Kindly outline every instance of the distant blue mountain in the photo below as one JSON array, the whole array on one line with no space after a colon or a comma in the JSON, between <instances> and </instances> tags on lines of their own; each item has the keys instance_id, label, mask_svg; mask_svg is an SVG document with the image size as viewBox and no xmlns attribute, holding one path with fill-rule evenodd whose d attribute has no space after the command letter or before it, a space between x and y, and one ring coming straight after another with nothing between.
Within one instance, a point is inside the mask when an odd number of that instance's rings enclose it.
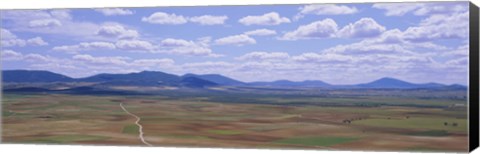
<instances>
[{"instance_id":1,"label":"distant blue mountain","mask_svg":"<svg viewBox=\"0 0 480 154\"><path fill-rule=\"evenodd\" d=\"M393 78L386 77L367 83L352 85L332 85L322 81L316 80L309 80L297 82L286 80L281 80L270 82L254 82L246 83L224 76L217 74L208 74L204 75L188 74L181 76L155 71L144 71L136 73L120 74L99 74L84 78L71 78L67 76L47 71L15 70L6 70L2 72L3 83L31 83L40 82L44 83L57 82L93 82L100 85L113 86L157 86L161 85L166 86L173 86L199 88L222 85L235 86L253 86L276 87L308 87L331 88L343 88L390 89L415 89L424 88L447 89L466 89L467 87L459 84L447 85L436 83L424 83L420 84L408 82Z\"/></svg>"},{"instance_id":2,"label":"distant blue mountain","mask_svg":"<svg viewBox=\"0 0 480 154\"><path fill-rule=\"evenodd\" d=\"M41 82L45 83L54 82L70 82L74 80L74 79L60 74L54 73L48 71L28 70L4 70L6 71L2 71L2 81L5 82L19 82L32 83Z\"/></svg>"},{"instance_id":3,"label":"distant blue mountain","mask_svg":"<svg viewBox=\"0 0 480 154\"><path fill-rule=\"evenodd\" d=\"M192 74L189 73L182 76L182 78L191 77L195 77L212 82L216 83L220 85L225 85L238 86L245 85L245 83L234 79L217 74L206 74L202 75Z\"/></svg>"},{"instance_id":4,"label":"distant blue mountain","mask_svg":"<svg viewBox=\"0 0 480 154\"><path fill-rule=\"evenodd\" d=\"M216 86L219 84L206 80L196 77L192 76L190 77L186 77L181 79L181 85L187 87L199 88L203 88L212 86Z\"/></svg>"},{"instance_id":5,"label":"distant blue mountain","mask_svg":"<svg viewBox=\"0 0 480 154\"><path fill-rule=\"evenodd\" d=\"M255 86L261 86L280 87L330 87L333 86L329 84L322 81L316 80L309 80L298 82L291 81L287 80L276 80L278 81L268 82L254 82L248 83L248 85Z\"/></svg>"},{"instance_id":6,"label":"distant blue mountain","mask_svg":"<svg viewBox=\"0 0 480 154\"><path fill-rule=\"evenodd\" d=\"M178 84L178 82L182 79L178 76L161 72L151 71L143 71L141 72L136 73L120 74L100 74L89 77L77 79L77 81L86 82L102 82L103 84L110 85L140 85L144 86L153 85L173 85Z\"/></svg>"},{"instance_id":7,"label":"distant blue mountain","mask_svg":"<svg viewBox=\"0 0 480 154\"><path fill-rule=\"evenodd\" d=\"M426 88L438 88L447 87L447 85L436 83L431 83L417 84L404 81L397 79L386 77L367 83L363 84L354 85L354 87L365 88L380 88L393 89L391 88L398 89L407 89ZM463 87L461 85L457 85L458 86L457 88Z\"/></svg>"}]
</instances>

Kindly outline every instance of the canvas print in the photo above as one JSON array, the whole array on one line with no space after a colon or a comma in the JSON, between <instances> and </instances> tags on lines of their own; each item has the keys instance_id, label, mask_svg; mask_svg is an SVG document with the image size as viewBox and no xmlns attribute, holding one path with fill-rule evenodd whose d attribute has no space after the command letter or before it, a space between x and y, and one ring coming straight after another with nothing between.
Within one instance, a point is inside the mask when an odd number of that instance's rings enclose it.
<instances>
[{"instance_id":1,"label":"canvas print","mask_svg":"<svg viewBox=\"0 0 480 154\"><path fill-rule=\"evenodd\" d=\"M68 9L1 10L2 118L1 143L138 146L241 148L388 151L466 152L468 148L468 98L469 2L425 2L421 3L374 3L338 4L214 6Z\"/></svg>"}]
</instances>

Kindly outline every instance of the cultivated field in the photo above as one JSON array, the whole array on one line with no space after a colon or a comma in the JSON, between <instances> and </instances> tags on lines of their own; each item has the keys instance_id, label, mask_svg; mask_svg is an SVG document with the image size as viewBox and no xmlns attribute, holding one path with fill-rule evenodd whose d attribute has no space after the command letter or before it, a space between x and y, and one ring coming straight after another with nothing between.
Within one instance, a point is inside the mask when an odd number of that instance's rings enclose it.
<instances>
[{"instance_id":1,"label":"cultivated field","mask_svg":"<svg viewBox=\"0 0 480 154\"><path fill-rule=\"evenodd\" d=\"M400 91L395 93L399 95L389 95L365 96L352 91L334 91L328 96L303 95L249 94L224 94L216 96L204 94L184 95L174 92L166 94L121 96L117 95L89 95L4 93L2 100L2 133L3 141L9 143L72 144L130 145L147 146L139 137L143 137L147 143L156 146L219 147L246 148L267 148L349 150L450 151L463 152L467 150L467 122L466 101L464 97L438 98L404 97ZM139 135L139 126L135 124L136 118L122 110L120 103L129 112L140 118L139 124L143 127L144 135Z\"/></svg>"}]
</instances>

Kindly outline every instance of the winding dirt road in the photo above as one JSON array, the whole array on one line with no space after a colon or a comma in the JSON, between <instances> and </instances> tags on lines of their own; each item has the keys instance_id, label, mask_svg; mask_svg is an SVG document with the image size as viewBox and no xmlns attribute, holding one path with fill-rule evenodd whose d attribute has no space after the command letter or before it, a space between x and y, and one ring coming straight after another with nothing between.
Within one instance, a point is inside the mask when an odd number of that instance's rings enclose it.
<instances>
[{"instance_id":1,"label":"winding dirt road","mask_svg":"<svg viewBox=\"0 0 480 154\"><path fill-rule=\"evenodd\" d=\"M153 146L145 140L143 136L144 136L143 130L143 126L139 123L141 119L141 118L136 115L131 113L127 110L124 108L123 103L120 103L120 107L128 114L136 118L137 119L135 123L139 128L139 136L140 140L146 145L151 146Z\"/></svg>"}]
</instances>

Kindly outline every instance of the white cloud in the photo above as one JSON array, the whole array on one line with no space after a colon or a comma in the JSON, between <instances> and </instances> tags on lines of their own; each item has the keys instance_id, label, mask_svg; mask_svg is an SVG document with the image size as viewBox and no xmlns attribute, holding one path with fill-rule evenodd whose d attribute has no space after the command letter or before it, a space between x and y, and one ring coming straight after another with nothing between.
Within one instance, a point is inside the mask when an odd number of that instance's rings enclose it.
<instances>
[{"instance_id":1,"label":"white cloud","mask_svg":"<svg viewBox=\"0 0 480 154\"><path fill-rule=\"evenodd\" d=\"M76 53L80 51L93 50L111 50L116 49L116 47L113 43L107 42L83 42L76 45L57 46L52 48L52 50L59 51L64 51L68 53Z\"/></svg>"},{"instance_id":2,"label":"white cloud","mask_svg":"<svg viewBox=\"0 0 480 154\"><path fill-rule=\"evenodd\" d=\"M275 30L265 29L255 29L257 30L248 31L244 33L245 35L254 36L262 36L275 35L277 34Z\"/></svg>"},{"instance_id":3,"label":"white cloud","mask_svg":"<svg viewBox=\"0 0 480 154\"><path fill-rule=\"evenodd\" d=\"M225 21L229 18L226 16L218 16L206 15L202 15L204 16L200 16L190 17L189 20L191 22L197 23L201 25L221 25L225 23Z\"/></svg>"},{"instance_id":4,"label":"white cloud","mask_svg":"<svg viewBox=\"0 0 480 154\"><path fill-rule=\"evenodd\" d=\"M36 19L38 20L33 20L29 22L29 26L32 27L47 27L51 28L59 26L62 26L62 24L59 20L55 19Z\"/></svg>"},{"instance_id":5,"label":"white cloud","mask_svg":"<svg viewBox=\"0 0 480 154\"><path fill-rule=\"evenodd\" d=\"M188 63L181 65L182 68L186 70L189 70L197 72L202 71L202 72L216 70L220 70L231 69L231 68L236 65L228 62L218 61L213 62L211 61L206 61L206 62Z\"/></svg>"},{"instance_id":6,"label":"white cloud","mask_svg":"<svg viewBox=\"0 0 480 154\"><path fill-rule=\"evenodd\" d=\"M198 41L197 42L180 39L178 39L168 38L161 41L156 52L185 55L196 56L220 57L221 55L213 53L208 44L209 44L209 39L205 38L202 38Z\"/></svg>"},{"instance_id":7,"label":"white cloud","mask_svg":"<svg viewBox=\"0 0 480 154\"><path fill-rule=\"evenodd\" d=\"M361 18L361 19L352 24L352 23L349 24L344 27L338 32L338 36L343 37L363 38L368 37L372 37L377 36L384 32L387 29L383 26L378 24L374 19L370 18Z\"/></svg>"},{"instance_id":8,"label":"white cloud","mask_svg":"<svg viewBox=\"0 0 480 154\"><path fill-rule=\"evenodd\" d=\"M266 60L271 61L281 61L290 58L289 54L285 52L252 52L248 53L236 58L237 60L254 61L262 61Z\"/></svg>"},{"instance_id":9,"label":"white cloud","mask_svg":"<svg viewBox=\"0 0 480 154\"><path fill-rule=\"evenodd\" d=\"M3 39L7 40L9 39L13 39L17 38L17 36L9 31L9 30L1 28L0 29L0 33L2 41Z\"/></svg>"},{"instance_id":10,"label":"white cloud","mask_svg":"<svg viewBox=\"0 0 480 154\"><path fill-rule=\"evenodd\" d=\"M353 14L358 12L357 8L344 5L326 4L317 4L315 5L308 5L300 8L300 14L306 14L325 15L334 15L349 14Z\"/></svg>"},{"instance_id":11,"label":"white cloud","mask_svg":"<svg viewBox=\"0 0 480 154\"><path fill-rule=\"evenodd\" d=\"M184 17L184 16L173 14L169 14L162 12L157 12L152 14L148 17L142 17L142 21L154 24L167 24L174 25L183 24L187 23L187 18Z\"/></svg>"},{"instance_id":12,"label":"white cloud","mask_svg":"<svg viewBox=\"0 0 480 154\"><path fill-rule=\"evenodd\" d=\"M16 52L12 50L2 50L1 53L2 60L11 61L21 61L21 60L32 63L41 62L46 62L51 60L52 59L51 57L47 57L39 54L23 54L19 52Z\"/></svg>"},{"instance_id":13,"label":"white cloud","mask_svg":"<svg viewBox=\"0 0 480 154\"><path fill-rule=\"evenodd\" d=\"M9 30L1 28L0 31L1 29L0 45L4 47L8 47L17 46L22 47L27 45L40 46L48 45L48 43L44 41L41 37L37 37L31 38L27 40L22 39L18 38L15 34L11 33Z\"/></svg>"},{"instance_id":14,"label":"white cloud","mask_svg":"<svg viewBox=\"0 0 480 154\"><path fill-rule=\"evenodd\" d=\"M74 60L76 60L93 64L109 64L120 65L124 66L129 64L125 61L130 58L124 57L118 57L120 56L112 57L94 57L90 55L84 54L80 54L82 55L75 55L71 58Z\"/></svg>"},{"instance_id":15,"label":"white cloud","mask_svg":"<svg viewBox=\"0 0 480 154\"><path fill-rule=\"evenodd\" d=\"M26 41L22 39L18 39L16 35L10 32L9 30L1 28L0 30L1 34L0 41L0 45L4 47L19 46L24 46L26 45Z\"/></svg>"},{"instance_id":16,"label":"white cloud","mask_svg":"<svg viewBox=\"0 0 480 154\"><path fill-rule=\"evenodd\" d=\"M95 9L95 11L99 12L106 16L110 16L125 15L130 15L134 14L134 12L130 10L126 9L118 8L105 8L103 9Z\"/></svg>"},{"instance_id":17,"label":"white cloud","mask_svg":"<svg viewBox=\"0 0 480 154\"><path fill-rule=\"evenodd\" d=\"M161 66L168 65L172 65L174 64L174 60L166 58L161 58L163 59L141 59L133 60L131 63L132 66L144 67Z\"/></svg>"},{"instance_id":18,"label":"white cloud","mask_svg":"<svg viewBox=\"0 0 480 154\"><path fill-rule=\"evenodd\" d=\"M22 39L9 39L7 40L1 39L0 44L1 46L6 47L18 46L22 47L26 45L26 41Z\"/></svg>"},{"instance_id":19,"label":"white cloud","mask_svg":"<svg viewBox=\"0 0 480 154\"><path fill-rule=\"evenodd\" d=\"M245 25L249 26L250 25L278 25L284 23L289 23L291 22L290 19L289 19L285 17L281 17L277 12L271 12L263 15L257 16L248 16L241 18L238 22Z\"/></svg>"},{"instance_id":20,"label":"white cloud","mask_svg":"<svg viewBox=\"0 0 480 154\"><path fill-rule=\"evenodd\" d=\"M191 46L195 44L194 42L181 39L178 39L169 38L162 40L160 44L163 46L168 47L172 47L187 46Z\"/></svg>"},{"instance_id":21,"label":"white cloud","mask_svg":"<svg viewBox=\"0 0 480 154\"><path fill-rule=\"evenodd\" d=\"M131 58L118 56L112 56L108 57L104 56L96 57L90 55L84 54L80 54L82 55L76 55L72 57L72 59L78 61L82 62L88 66L86 67L93 67L94 65L103 64L109 64L105 67L117 67L125 69L138 69L142 70L149 69L159 68L167 66L171 66L175 63L174 60L166 58L162 58L158 59L159 58L145 59L138 59L132 60Z\"/></svg>"},{"instance_id":22,"label":"white cloud","mask_svg":"<svg viewBox=\"0 0 480 154\"><path fill-rule=\"evenodd\" d=\"M302 25L297 28L296 30L289 32L285 33L280 39L288 40L309 39L315 39L324 38L335 37L337 30L338 32L338 27L336 23L333 19L328 18L320 21L316 21L306 25Z\"/></svg>"},{"instance_id":23,"label":"white cloud","mask_svg":"<svg viewBox=\"0 0 480 154\"><path fill-rule=\"evenodd\" d=\"M50 60L50 58L43 56L39 54L28 54L24 56L23 59L28 62L46 62Z\"/></svg>"},{"instance_id":24,"label":"white cloud","mask_svg":"<svg viewBox=\"0 0 480 154\"><path fill-rule=\"evenodd\" d=\"M350 23L339 30L338 26L334 20L330 18L326 18L326 19L318 21L313 22L309 24L299 26L296 30L285 33L282 37L278 38L281 40L288 40L311 39L317 39L338 37L341 38L361 38L374 37L379 35L383 33L386 29L385 27L377 23L374 19L370 18L362 18L354 23Z\"/></svg>"},{"instance_id":25,"label":"white cloud","mask_svg":"<svg viewBox=\"0 0 480 154\"><path fill-rule=\"evenodd\" d=\"M434 14L448 14L459 13L463 12L468 11L468 2L442 2L440 3L381 3L375 4L371 7L375 8L380 9L387 11L385 13L386 16L402 16L408 13L413 13L414 15L421 16L429 15Z\"/></svg>"},{"instance_id":26,"label":"white cloud","mask_svg":"<svg viewBox=\"0 0 480 154\"><path fill-rule=\"evenodd\" d=\"M139 37L139 33L135 30L128 29L123 26L119 24L105 24L101 27L100 27L96 34L102 36L107 37L124 38L135 38Z\"/></svg>"},{"instance_id":27,"label":"white cloud","mask_svg":"<svg viewBox=\"0 0 480 154\"><path fill-rule=\"evenodd\" d=\"M362 55L371 54L395 54L397 55L401 53L410 53L410 51L406 49L405 49L403 44L380 44L364 42L357 42L359 43L355 43L346 45L339 45L326 49L325 51L329 53L339 53L351 55L358 55L364 54Z\"/></svg>"},{"instance_id":28,"label":"white cloud","mask_svg":"<svg viewBox=\"0 0 480 154\"><path fill-rule=\"evenodd\" d=\"M16 52L12 50L2 50L1 52L1 56L2 60L19 60L23 58L23 54Z\"/></svg>"},{"instance_id":29,"label":"white cloud","mask_svg":"<svg viewBox=\"0 0 480 154\"><path fill-rule=\"evenodd\" d=\"M43 46L48 45L48 43L44 41L41 37L35 37L30 39L29 40L28 38L27 43L30 44L38 46Z\"/></svg>"},{"instance_id":30,"label":"white cloud","mask_svg":"<svg viewBox=\"0 0 480 154\"><path fill-rule=\"evenodd\" d=\"M353 62L356 60L353 57L340 54L330 53L325 53L319 54L321 53L314 53L310 52L308 53L304 53L300 55L294 56L291 58L295 61L305 63L336 63L334 62L341 63L348 63Z\"/></svg>"},{"instance_id":31,"label":"white cloud","mask_svg":"<svg viewBox=\"0 0 480 154\"><path fill-rule=\"evenodd\" d=\"M26 32L30 32L46 34L56 34L60 36L75 37L81 39L89 39L93 36L95 31L98 30L99 25L95 24L95 23L78 20L73 20L73 19L68 10L7 10L2 12L2 20L10 23L8 28L13 31Z\"/></svg>"},{"instance_id":32,"label":"white cloud","mask_svg":"<svg viewBox=\"0 0 480 154\"><path fill-rule=\"evenodd\" d=\"M121 40L115 43L115 44L118 49L134 51L145 51L149 52L156 48L148 41L136 40Z\"/></svg>"},{"instance_id":33,"label":"white cloud","mask_svg":"<svg viewBox=\"0 0 480 154\"><path fill-rule=\"evenodd\" d=\"M429 41L435 39L440 39L463 38L467 38L469 33L469 16L468 12L459 14L441 15L433 15L423 20L422 21L419 26L410 27L405 30L403 35L404 39L412 41Z\"/></svg>"},{"instance_id":34,"label":"white cloud","mask_svg":"<svg viewBox=\"0 0 480 154\"><path fill-rule=\"evenodd\" d=\"M247 35L243 34L239 34L241 35L234 35L221 38L220 38L216 40L215 39L215 43L219 45L234 45L241 46L251 44L256 44L256 40L252 38Z\"/></svg>"},{"instance_id":35,"label":"white cloud","mask_svg":"<svg viewBox=\"0 0 480 154\"><path fill-rule=\"evenodd\" d=\"M49 12L51 16L51 17L62 20L71 20L72 18L72 16L70 14L70 10L66 9L56 9L54 10L50 10L50 12Z\"/></svg>"}]
</instances>

